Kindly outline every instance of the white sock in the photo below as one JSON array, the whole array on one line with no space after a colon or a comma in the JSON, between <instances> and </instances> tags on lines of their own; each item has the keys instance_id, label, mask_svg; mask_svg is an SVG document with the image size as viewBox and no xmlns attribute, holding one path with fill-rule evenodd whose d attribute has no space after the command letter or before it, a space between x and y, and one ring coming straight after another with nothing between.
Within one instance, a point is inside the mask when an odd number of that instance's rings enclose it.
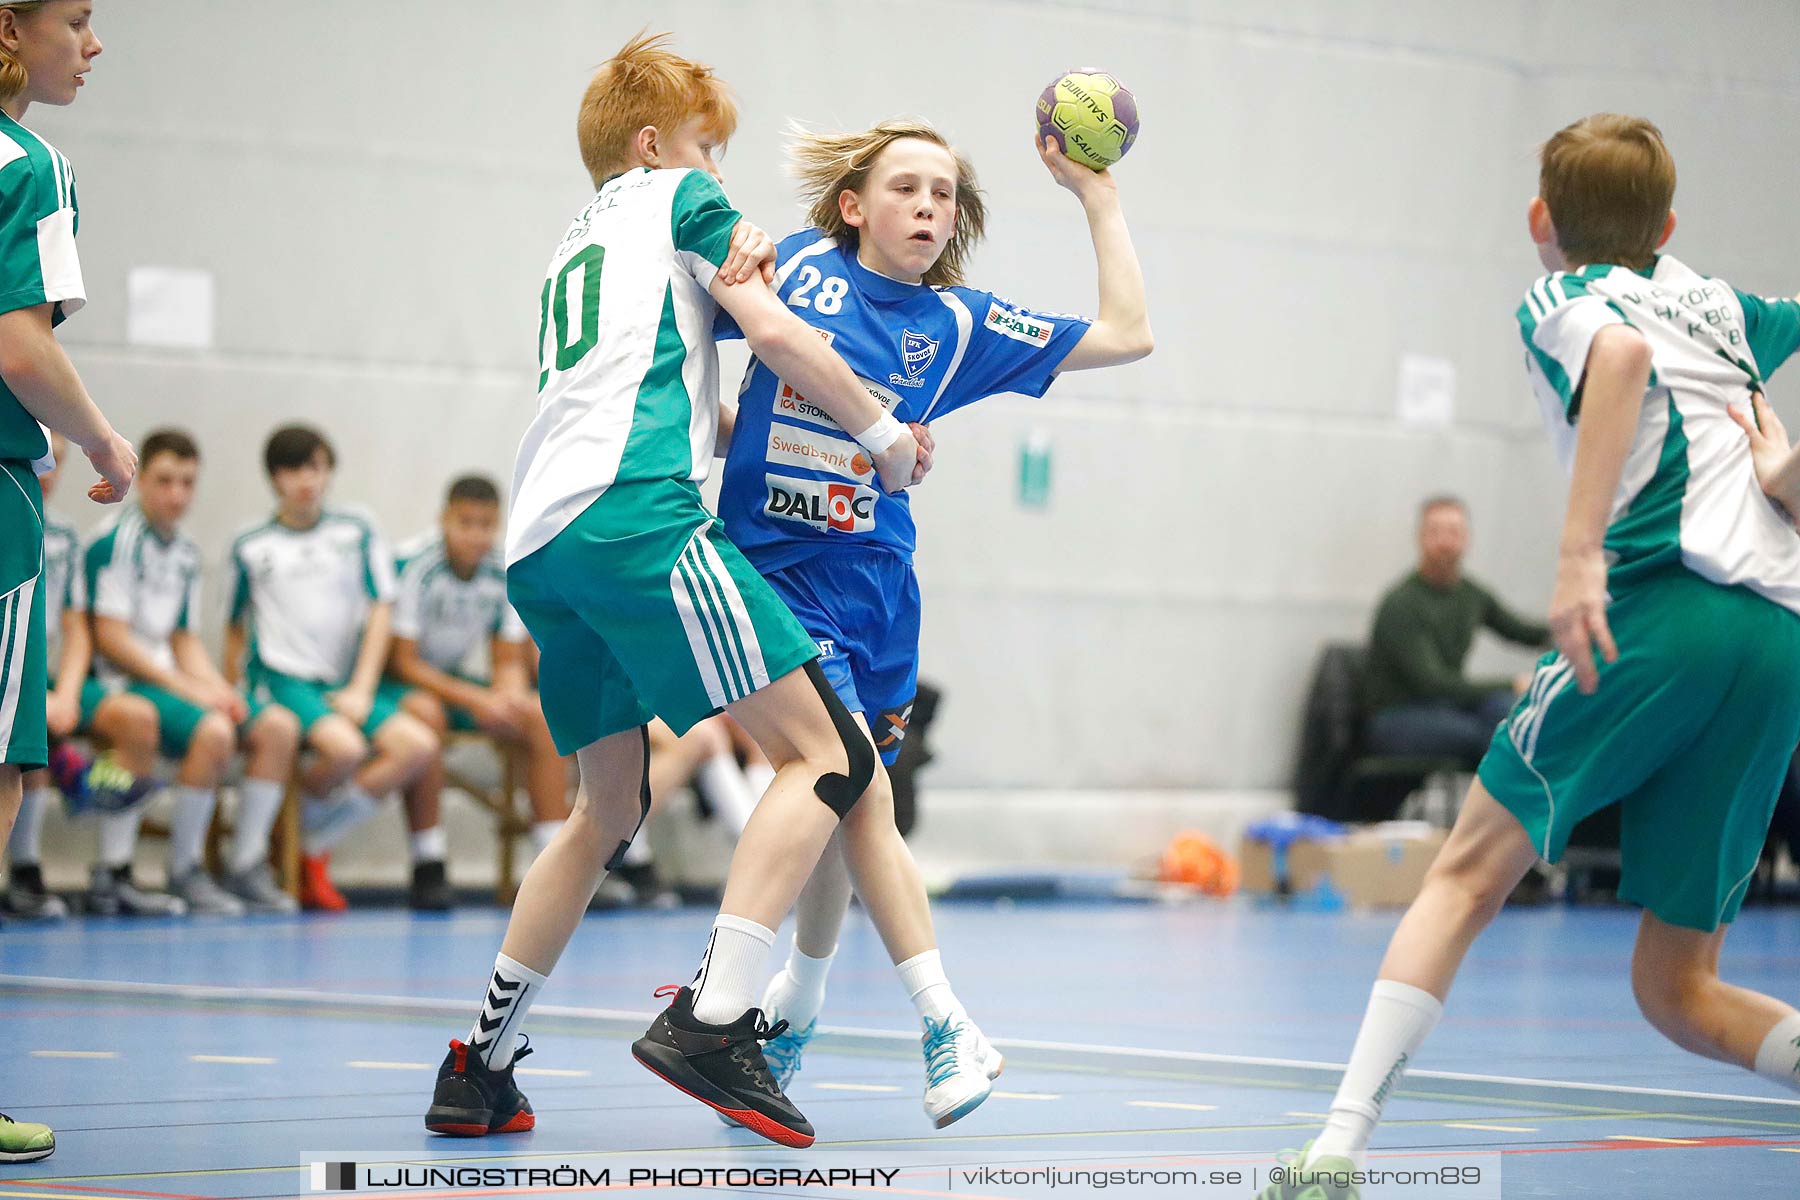
<instances>
[{"instance_id":1,"label":"white sock","mask_svg":"<svg viewBox=\"0 0 1800 1200\"><path fill-rule=\"evenodd\" d=\"M41 860L41 844L44 819L50 803L51 791L46 787L34 787L23 792L19 810L7 848L9 861L14 864L38 864Z\"/></svg>"},{"instance_id":2,"label":"white sock","mask_svg":"<svg viewBox=\"0 0 1800 1200\"><path fill-rule=\"evenodd\" d=\"M205 841L216 800L216 790L176 784L170 788L174 803L170 823L169 842L169 877L176 880L200 864L204 853Z\"/></svg>"},{"instance_id":3,"label":"white sock","mask_svg":"<svg viewBox=\"0 0 1800 1200\"><path fill-rule=\"evenodd\" d=\"M698 767L694 777L696 786L703 790L716 815L735 836L742 833L761 794L755 791L735 757L729 753L722 753L707 760Z\"/></svg>"},{"instance_id":4,"label":"white sock","mask_svg":"<svg viewBox=\"0 0 1800 1200\"><path fill-rule=\"evenodd\" d=\"M721 913L716 919L700 968L691 986L695 994L693 1013L696 1020L709 1024L730 1024L756 1004L755 988L763 977L768 952L774 941L774 931L747 919Z\"/></svg>"},{"instance_id":5,"label":"white sock","mask_svg":"<svg viewBox=\"0 0 1800 1200\"><path fill-rule=\"evenodd\" d=\"M922 1019L940 1021L963 1014L963 1008L951 989L942 965L940 950L933 949L902 962L896 966L901 981Z\"/></svg>"},{"instance_id":6,"label":"white sock","mask_svg":"<svg viewBox=\"0 0 1800 1200\"><path fill-rule=\"evenodd\" d=\"M101 865L114 869L130 864L134 854L145 804L140 803L124 811L103 813L99 818L99 841L98 858Z\"/></svg>"},{"instance_id":7,"label":"white sock","mask_svg":"<svg viewBox=\"0 0 1800 1200\"><path fill-rule=\"evenodd\" d=\"M502 1069L511 1062L516 1041L526 1013L537 994L547 982L548 978L499 953L477 1020L468 1037L468 1046L479 1054L490 1069Z\"/></svg>"},{"instance_id":8,"label":"white sock","mask_svg":"<svg viewBox=\"0 0 1800 1200\"><path fill-rule=\"evenodd\" d=\"M442 825L411 833L409 841L412 863L417 864L427 862L443 862L447 855L447 837Z\"/></svg>"},{"instance_id":9,"label":"white sock","mask_svg":"<svg viewBox=\"0 0 1800 1200\"><path fill-rule=\"evenodd\" d=\"M550 843L562 827L564 821L560 820L535 821L530 827L529 836L537 852L541 853Z\"/></svg>"},{"instance_id":10,"label":"white sock","mask_svg":"<svg viewBox=\"0 0 1800 1200\"><path fill-rule=\"evenodd\" d=\"M1324 1131L1314 1143L1305 1165L1312 1165L1325 1156L1349 1157L1359 1169L1366 1164L1366 1151L1386 1103L1414 1055L1442 1016L1443 1004L1428 992L1402 983L1382 979L1375 984L1364 1019Z\"/></svg>"},{"instance_id":11,"label":"white sock","mask_svg":"<svg viewBox=\"0 0 1800 1200\"><path fill-rule=\"evenodd\" d=\"M304 831L302 840L304 852L311 857L326 853L372 814L379 805L374 797L353 784L346 784L328 799L307 798L302 815Z\"/></svg>"},{"instance_id":12,"label":"white sock","mask_svg":"<svg viewBox=\"0 0 1800 1200\"><path fill-rule=\"evenodd\" d=\"M239 801L236 814L234 832L228 855L228 868L232 874L244 872L267 860L269 855L271 834L284 799L284 786L280 781L245 778L238 788Z\"/></svg>"},{"instance_id":13,"label":"white sock","mask_svg":"<svg viewBox=\"0 0 1800 1200\"><path fill-rule=\"evenodd\" d=\"M1777 1023L1766 1037L1758 1051L1754 1069L1758 1075L1793 1089L1800 1090L1800 1014L1792 1014Z\"/></svg>"},{"instance_id":14,"label":"white sock","mask_svg":"<svg viewBox=\"0 0 1800 1200\"><path fill-rule=\"evenodd\" d=\"M815 1021L823 1006L827 977L836 952L820 958L811 957L800 950L796 944L791 950L786 965L775 977L765 995L768 1011L764 1014L769 1020L786 1019L795 1030L802 1031Z\"/></svg>"},{"instance_id":15,"label":"white sock","mask_svg":"<svg viewBox=\"0 0 1800 1200\"><path fill-rule=\"evenodd\" d=\"M743 766L743 772L754 794L759 798L766 793L776 776L775 769L766 762L757 761Z\"/></svg>"}]
</instances>

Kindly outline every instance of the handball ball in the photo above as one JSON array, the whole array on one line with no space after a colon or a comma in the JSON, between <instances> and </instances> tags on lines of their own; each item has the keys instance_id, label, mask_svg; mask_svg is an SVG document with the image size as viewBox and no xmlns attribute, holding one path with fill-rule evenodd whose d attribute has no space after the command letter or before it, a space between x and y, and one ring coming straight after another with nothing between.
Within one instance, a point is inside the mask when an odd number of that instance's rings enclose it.
<instances>
[{"instance_id":1,"label":"handball ball","mask_svg":"<svg viewBox=\"0 0 1800 1200\"><path fill-rule=\"evenodd\" d=\"M1106 169L1123 157L1137 138L1139 122L1138 107L1134 95L1114 76L1098 69L1084 68L1066 73L1044 90L1036 105L1040 144L1045 136L1055 137L1067 157L1094 170Z\"/></svg>"}]
</instances>

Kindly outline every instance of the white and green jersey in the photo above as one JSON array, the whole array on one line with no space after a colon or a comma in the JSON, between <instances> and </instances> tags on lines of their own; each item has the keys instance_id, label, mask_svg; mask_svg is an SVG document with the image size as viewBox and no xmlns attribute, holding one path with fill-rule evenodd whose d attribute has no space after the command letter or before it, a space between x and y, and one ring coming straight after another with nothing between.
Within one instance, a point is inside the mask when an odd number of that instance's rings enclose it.
<instances>
[{"instance_id":1,"label":"white and green jersey","mask_svg":"<svg viewBox=\"0 0 1800 1200\"><path fill-rule=\"evenodd\" d=\"M47 634L47 663L53 685L61 651L62 617L64 612L84 612L87 606L82 572L79 568L79 538L74 528L45 512L43 525L44 585Z\"/></svg>"},{"instance_id":2,"label":"white and green jersey","mask_svg":"<svg viewBox=\"0 0 1800 1200\"><path fill-rule=\"evenodd\" d=\"M399 548L399 570L393 620L393 635L415 641L424 660L442 671L457 672L478 649L486 649L493 637L516 644L527 640L526 630L507 599L505 566L497 552L482 560L468 579L457 574L448 560L443 533L431 530L407 541Z\"/></svg>"},{"instance_id":3,"label":"white and green jersey","mask_svg":"<svg viewBox=\"0 0 1800 1200\"><path fill-rule=\"evenodd\" d=\"M68 160L41 138L0 111L0 313L52 303L52 324L57 324L85 304L85 290L75 244L78 216L74 173ZM49 446L42 426L30 416L14 394L0 380L0 459L29 459L40 474L50 469Z\"/></svg>"},{"instance_id":4,"label":"white and green jersey","mask_svg":"<svg viewBox=\"0 0 1800 1200\"><path fill-rule=\"evenodd\" d=\"M1719 585L1741 584L1795 611L1800 611L1800 537L1761 491L1752 469L1748 441L1727 414L1728 405L1749 410L1751 393L1800 346L1800 305L1789 299L1766 299L1737 291L1725 282L1700 275L1666 254L1647 273L1609 264L1550 274L1534 284L1517 314L1527 351L1527 369L1553 442L1565 469L1572 467L1585 366L1594 336L1608 324L1627 323L1643 334L1652 350L1652 372L1637 430L1614 501L1605 542L1612 589L1657 570L1678 564Z\"/></svg>"},{"instance_id":5,"label":"white and green jersey","mask_svg":"<svg viewBox=\"0 0 1800 1200\"><path fill-rule=\"evenodd\" d=\"M705 479L714 454L718 415L718 364L712 329L717 308L707 289L727 255L731 233L739 218L717 181L701 170L636 169L608 180L570 226L552 259L541 294L540 361L537 414L522 439L515 468L505 549L505 563L514 564L549 542L614 482Z\"/></svg>"},{"instance_id":6,"label":"white and green jersey","mask_svg":"<svg viewBox=\"0 0 1800 1200\"><path fill-rule=\"evenodd\" d=\"M173 669L176 663L172 640L176 630L196 631L201 610L202 555L197 544L179 532L165 538L151 524L135 502L99 530L89 544L84 557L84 573L90 610L95 616L117 619L127 624L136 643L162 668ZM92 673L112 691L131 684L133 676L97 652Z\"/></svg>"},{"instance_id":7,"label":"white and green jersey","mask_svg":"<svg viewBox=\"0 0 1800 1200\"><path fill-rule=\"evenodd\" d=\"M347 681L353 669L370 609L376 602L391 602L395 591L393 559L371 523L360 514L328 509L312 527L301 531L271 520L236 537L229 558L230 622L247 622L250 638L249 670L267 669L287 676L337 686Z\"/></svg>"}]
</instances>

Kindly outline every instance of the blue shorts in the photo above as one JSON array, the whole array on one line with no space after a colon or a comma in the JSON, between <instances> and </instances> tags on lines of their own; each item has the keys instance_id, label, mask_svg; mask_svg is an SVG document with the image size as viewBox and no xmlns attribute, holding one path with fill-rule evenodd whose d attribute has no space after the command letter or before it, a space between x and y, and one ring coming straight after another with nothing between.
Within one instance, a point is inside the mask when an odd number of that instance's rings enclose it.
<instances>
[{"instance_id":1,"label":"blue shorts","mask_svg":"<svg viewBox=\"0 0 1800 1200\"><path fill-rule=\"evenodd\" d=\"M826 551L765 575L767 581L819 647L819 667L849 711L864 714L884 763L891 766L899 752L916 692L921 598L912 564L881 548Z\"/></svg>"}]
</instances>

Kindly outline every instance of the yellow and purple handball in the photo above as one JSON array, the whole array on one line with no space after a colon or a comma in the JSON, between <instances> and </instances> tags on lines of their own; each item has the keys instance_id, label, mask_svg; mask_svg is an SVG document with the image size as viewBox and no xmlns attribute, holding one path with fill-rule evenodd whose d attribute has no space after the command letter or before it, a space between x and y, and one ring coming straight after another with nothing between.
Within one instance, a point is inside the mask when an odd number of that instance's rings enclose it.
<instances>
[{"instance_id":1,"label":"yellow and purple handball","mask_svg":"<svg viewBox=\"0 0 1800 1200\"><path fill-rule=\"evenodd\" d=\"M1136 140L1139 124L1138 105L1132 92L1112 74L1093 68L1083 68L1067 72L1045 89L1036 104L1039 138L1055 137L1067 158L1095 170L1106 169L1123 157Z\"/></svg>"}]
</instances>

